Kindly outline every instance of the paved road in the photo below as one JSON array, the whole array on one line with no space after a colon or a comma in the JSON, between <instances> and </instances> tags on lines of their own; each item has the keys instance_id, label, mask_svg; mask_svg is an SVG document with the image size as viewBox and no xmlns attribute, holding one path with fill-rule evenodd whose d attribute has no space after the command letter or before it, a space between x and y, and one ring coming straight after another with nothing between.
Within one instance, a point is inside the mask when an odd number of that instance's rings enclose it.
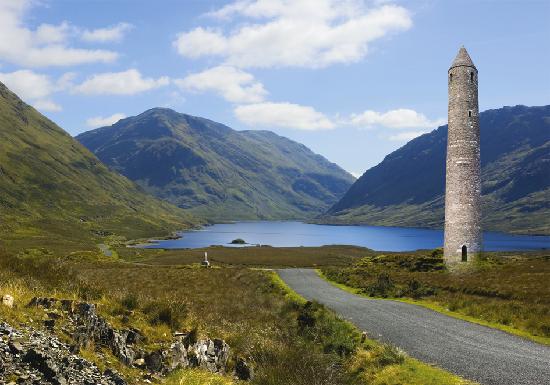
<instances>
[{"instance_id":1,"label":"paved road","mask_svg":"<svg viewBox=\"0 0 550 385\"><path fill-rule=\"evenodd\" d=\"M294 290L307 299L322 303L352 322L361 329L367 331L370 337L392 344L401 348L411 356L428 363L434 364L467 379L488 385L550 385L550 347L538 344L497 330L460 320L417 306L395 301L373 300L346 292L335 287L319 277L313 269L285 269L277 271L282 279Z\"/></svg>"}]
</instances>

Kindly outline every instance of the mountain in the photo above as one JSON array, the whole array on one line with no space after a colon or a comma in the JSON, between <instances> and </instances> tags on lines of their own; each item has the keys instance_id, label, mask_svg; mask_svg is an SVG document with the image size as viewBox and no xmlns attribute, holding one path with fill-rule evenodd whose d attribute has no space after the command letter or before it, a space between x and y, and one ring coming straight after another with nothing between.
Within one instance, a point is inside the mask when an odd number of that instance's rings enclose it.
<instances>
[{"instance_id":1,"label":"mountain","mask_svg":"<svg viewBox=\"0 0 550 385\"><path fill-rule=\"evenodd\" d=\"M236 131L222 124L206 119L179 113L169 109L155 108L134 117L124 119L111 126L97 129L79 135L77 139L113 169L133 180L147 191L180 207L188 209L194 214L214 220L307 218L324 212L344 194L354 181L353 177L339 167L302 145L268 131Z\"/></svg>"},{"instance_id":2,"label":"mountain","mask_svg":"<svg viewBox=\"0 0 550 385\"><path fill-rule=\"evenodd\" d=\"M26 104L0 82L0 238L5 248L16 243L25 246L33 244L45 245L54 242L66 244L83 241L88 242L99 236L114 234L132 238L161 235L170 231L186 227L195 222L190 215L179 209L146 194L128 179L111 171L83 146L54 123Z\"/></svg>"},{"instance_id":3,"label":"mountain","mask_svg":"<svg viewBox=\"0 0 550 385\"><path fill-rule=\"evenodd\" d=\"M485 111L480 114L483 218L484 229L526 233L550 234L550 106L534 107L516 106ZM321 221L336 223L361 223L377 225L435 227L442 227L444 219L445 162L447 138L447 126L442 126L430 133L420 136L387 156L381 163L365 172L348 191L342 199L331 208Z\"/></svg>"}]
</instances>

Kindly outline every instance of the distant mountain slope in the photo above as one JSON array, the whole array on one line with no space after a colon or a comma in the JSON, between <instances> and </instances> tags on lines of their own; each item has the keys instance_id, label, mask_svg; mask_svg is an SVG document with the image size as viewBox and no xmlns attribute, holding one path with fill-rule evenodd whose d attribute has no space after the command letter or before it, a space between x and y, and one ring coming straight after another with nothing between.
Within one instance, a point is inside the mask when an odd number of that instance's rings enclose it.
<instances>
[{"instance_id":1,"label":"distant mountain slope","mask_svg":"<svg viewBox=\"0 0 550 385\"><path fill-rule=\"evenodd\" d=\"M236 131L224 125L202 118L181 114L169 109L155 108L134 117L124 119L109 127L104 127L81 134L76 138L111 167L136 182L151 193L201 216L216 220L247 219L281 219L310 217L324 212L344 194L354 181L353 177L336 165L302 145L268 131Z\"/></svg>"},{"instance_id":2,"label":"distant mountain slope","mask_svg":"<svg viewBox=\"0 0 550 385\"><path fill-rule=\"evenodd\" d=\"M484 229L531 233L550 233L550 106L536 107L515 106L485 111L480 114L483 210ZM445 158L446 152L447 126L442 126L430 133L417 138L390 154L378 165L365 172L338 203L331 208L322 221L350 223L365 223L379 225L441 227L444 219Z\"/></svg>"},{"instance_id":3,"label":"distant mountain slope","mask_svg":"<svg viewBox=\"0 0 550 385\"><path fill-rule=\"evenodd\" d=\"M129 237L157 236L189 225L192 217L179 209L146 194L129 180L111 171L77 141L56 125L25 103L0 82L0 242L6 243L15 242L46 244L56 239L67 244L112 233Z\"/></svg>"}]
</instances>

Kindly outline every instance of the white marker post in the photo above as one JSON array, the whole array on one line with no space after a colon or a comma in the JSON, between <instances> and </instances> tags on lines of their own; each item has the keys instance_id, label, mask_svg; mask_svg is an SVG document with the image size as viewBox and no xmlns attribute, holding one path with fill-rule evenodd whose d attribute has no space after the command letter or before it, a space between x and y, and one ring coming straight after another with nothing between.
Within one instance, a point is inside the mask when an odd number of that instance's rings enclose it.
<instances>
[{"instance_id":1,"label":"white marker post","mask_svg":"<svg viewBox=\"0 0 550 385\"><path fill-rule=\"evenodd\" d=\"M208 254L205 250L204 257L204 259L201 265L206 268L210 267L210 264L208 260Z\"/></svg>"}]
</instances>

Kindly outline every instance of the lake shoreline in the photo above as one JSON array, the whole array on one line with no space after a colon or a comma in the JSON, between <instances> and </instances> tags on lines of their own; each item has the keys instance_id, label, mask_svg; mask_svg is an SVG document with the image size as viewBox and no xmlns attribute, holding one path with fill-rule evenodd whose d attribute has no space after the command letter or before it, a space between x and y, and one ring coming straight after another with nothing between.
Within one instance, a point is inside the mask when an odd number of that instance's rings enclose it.
<instances>
[{"instance_id":1,"label":"lake shoreline","mask_svg":"<svg viewBox=\"0 0 550 385\"><path fill-rule=\"evenodd\" d=\"M240 221L212 224L196 229L175 232L166 239L153 239L128 245L128 247L166 249L193 249L217 246L222 247L245 247L250 248L262 246L283 247L317 247L335 245L345 245L362 247L389 252L410 252L441 247L443 243L443 231L439 229L381 226L308 223L307 222L275 220L277 221ZM501 232L484 232L485 251L543 251L550 248L550 236L514 234ZM236 238L243 238L247 244L241 245L230 244Z\"/></svg>"}]
</instances>

